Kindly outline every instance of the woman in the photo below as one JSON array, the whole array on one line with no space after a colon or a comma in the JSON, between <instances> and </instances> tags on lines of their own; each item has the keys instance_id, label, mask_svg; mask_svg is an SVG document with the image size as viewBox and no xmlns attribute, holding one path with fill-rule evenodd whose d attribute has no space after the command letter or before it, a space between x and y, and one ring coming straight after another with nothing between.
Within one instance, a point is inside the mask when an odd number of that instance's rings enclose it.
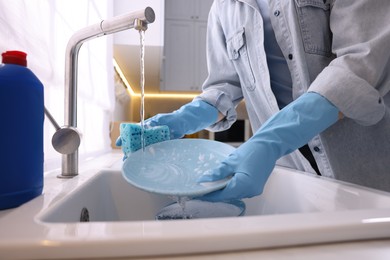
<instances>
[{"instance_id":1,"label":"woman","mask_svg":"<svg viewBox=\"0 0 390 260\"><path fill-rule=\"evenodd\" d=\"M218 131L228 129L236 119L235 107L244 98L254 136L238 148L215 169L205 173L198 181L202 182L212 181L232 176L225 189L205 195L204 199L219 201L251 197L260 194L275 164L379 189L390 191L390 120L389 109L390 97L388 93L390 88L390 53L386 47L390 41L390 7L386 0L239 0L215 0L209 15L207 51L209 75L203 86L203 92L190 103L171 113L157 115L146 121L150 126L169 125L173 139L206 128L212 131Z\"/></svg>"}]
</instances>

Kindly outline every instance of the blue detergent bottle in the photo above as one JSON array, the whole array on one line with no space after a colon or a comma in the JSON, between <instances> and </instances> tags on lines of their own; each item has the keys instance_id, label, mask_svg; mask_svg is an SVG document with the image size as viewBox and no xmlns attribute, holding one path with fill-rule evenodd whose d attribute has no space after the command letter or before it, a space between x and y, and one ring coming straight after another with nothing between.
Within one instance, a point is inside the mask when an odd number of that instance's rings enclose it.
<instances>
[{"instance_id":1,"label":"blue detergent bottle","mask_svg":"<svg viewBox=\"0 0 390 260\"><path fill-rule=\"evenodd\" d=\"M12 208L16 207L38 196L42 193L43 185L43 133L44 111L44 94L43 85L30 69L27 68L27 54L19 51L7 51L2 54L2 64L0 64L0 117L1 121L0 136L0 210Z\"/></svg>"}]
</instances>

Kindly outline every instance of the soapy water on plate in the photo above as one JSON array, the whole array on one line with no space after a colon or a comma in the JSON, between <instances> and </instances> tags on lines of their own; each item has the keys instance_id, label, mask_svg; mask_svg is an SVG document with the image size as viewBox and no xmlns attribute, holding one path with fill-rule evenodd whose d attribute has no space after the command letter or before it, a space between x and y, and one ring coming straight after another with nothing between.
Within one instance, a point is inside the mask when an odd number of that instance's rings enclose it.
<instances>
[{"instance_id":1,"label":"soapy water on plate","mask_svg":"<svg viewBox=\"0 0 390 260\"><path fill-rule=\"evenodd\" d=\"M140 170L139 175L146 179L153 180L161 185L177 185L175 186L171 186L172 189L185 187L192 188L199 185L207 187L212 186L219 183L226 182L226 179L218 181L212 182L197 183L196 179L206 172L209 168L211 164L218 164L220 161L216 159L214 154L199 154L196 163L196 168L185 167L186 162L190 165L195 165L190 161L194 160L191 157L187 158L183 161L183 156L179 154L171 154L169 162L165 161L150 161L149 158L150 155L155 155L156 151L152 148L147 148L149 155L144 154L139 158ZM195 175L186 174L189 170L191 168ZM175 179L175 183L172 183L172 179ZM159 155L163 157L165 155Z\"/></svg>"},{"instance_id":2,"label":"soapy water on plate","mask_svg":"<svg viewBox=\"0 0 390 260\"><path fill-rule=\"evenodd\" d=\"M180 139L176 140L170 140L152 144L146 147L144 152L138 151L131 154L125 161L122 168L122 174L129 183L141 189L154 193L171 196L192 197L197 197L224 188L229 180L228 178L214 182L207 182L199 183L197 180L205 173L217 167L235 148L226 144L203 139Z\"/></svg>"}]
</instances>

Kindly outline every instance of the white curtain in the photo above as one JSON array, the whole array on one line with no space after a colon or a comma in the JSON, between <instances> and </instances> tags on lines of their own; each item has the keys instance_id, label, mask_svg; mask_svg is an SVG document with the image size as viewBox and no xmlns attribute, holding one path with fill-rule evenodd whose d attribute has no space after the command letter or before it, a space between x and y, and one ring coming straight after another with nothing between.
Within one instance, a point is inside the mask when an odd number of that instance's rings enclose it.
<instances>
[{"instance_id":1,"label":"white curtain","mask_svg":"<svg viewBox=\"0 0 390 260\"><path fill-rule=\"evenodd\" d=\"M64 124L64 88L65 50L68 40L74 32L84 27L98 22L112 16L113 0L0 0L0 53L9 50L19 50L27 52L28 66L43 83L45 90L45 105L60 125ZM112 36L105 36L84 43L80 50L79 56L78 85L78 128L82 135L82 140L79 152L81 157L102 153L110 150L109 124L114 107L115 97L112 57ZM45 170L49 170L60 166L60 155L51 147L51 138L55 131L49 120L45 119L44 136Z\"/></svg>"}]
</instances>

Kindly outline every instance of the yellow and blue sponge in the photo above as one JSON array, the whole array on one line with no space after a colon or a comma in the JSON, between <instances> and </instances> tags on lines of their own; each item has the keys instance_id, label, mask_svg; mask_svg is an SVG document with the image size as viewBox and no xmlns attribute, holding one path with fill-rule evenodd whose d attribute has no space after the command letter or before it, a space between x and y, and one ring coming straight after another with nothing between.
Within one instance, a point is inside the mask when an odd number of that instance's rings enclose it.
<instances>
[{"instance_id":1,"label":"yellow and blue sponge","mask_svg":"<svg viewBox=\"0 0 390 260\"><path fill-rule=\"evenodd\" d=\"M130 123L120 123L120 132L121 144L122 150L124 154L124 159L128 158L128 155L142 148L141 139L141 132L142 130L140 124ZM154 127L148 127L144 129L145 146L155 143L170 140L170 132L168 126L156 126Z\"/></svg>"}]
</instances>

